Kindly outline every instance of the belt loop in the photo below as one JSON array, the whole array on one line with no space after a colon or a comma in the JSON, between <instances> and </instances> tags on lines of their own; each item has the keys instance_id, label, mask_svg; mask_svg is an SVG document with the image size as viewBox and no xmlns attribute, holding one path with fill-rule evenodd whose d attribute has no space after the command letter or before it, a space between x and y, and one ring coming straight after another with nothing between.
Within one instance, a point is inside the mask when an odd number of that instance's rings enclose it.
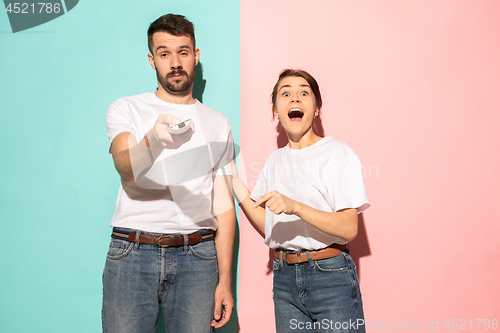
<instances>
[{"instance_id":1,"label":"belt loop","mask_svg":"<svg viewBox=\"0 0 500 333\"><path fill-rule=\"evenodd\" d=\"M280 266L283 267L283 250L280 250L279 254L279 258Z\"/></svg>"},{"instance_id":2,"label":"belt loop","mask_svg":"<svg viewBox=\"0 0 500 333\"><path fill-rule=\"evenodd\" d=\"M140 237L140 231L137 231L135 237L135 243L134 250L138 250L139 248L140 241L139 243Z\"/></svg>"},{"instance_id":3,"label":"belt loop","mask_svg":"<svg viewBox=\"0 0 500 333\"><path fill-rule=\"evenodd\" d=\"M185 234L183 235L184 239L184 252L187 252L188 250L188 243L189 239L187 234Z\"/></svg>"},{"instance_id":4,"label":"belt loop","mask_svg":"<svg viewBox=\"0 0 500 333\"><path fill-rule=\"evenodd\" d=\"M306 251L307 257L308 259L311 267L314 266L314 262L313 261L309 250Z\"/></svg>"}]
</instances>

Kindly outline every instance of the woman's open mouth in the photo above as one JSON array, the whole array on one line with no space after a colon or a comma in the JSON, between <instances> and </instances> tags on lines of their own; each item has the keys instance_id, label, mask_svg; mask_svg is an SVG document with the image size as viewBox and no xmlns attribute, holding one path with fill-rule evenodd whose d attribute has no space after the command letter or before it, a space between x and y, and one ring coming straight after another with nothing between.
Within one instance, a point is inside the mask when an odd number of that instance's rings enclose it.
<instances>
[{"instance_id":1,"label":"woman's open mouth","mask_svg":"<svg viewBox=\"0 0 500 333\"><path fill-rule=\"evenodd\" d=\"M303 118L304 112L299 108L292 108L294 109L290 109L288 113L288 117L293 121L301 121L302 116Z\"/></svg>"}]
</instances>

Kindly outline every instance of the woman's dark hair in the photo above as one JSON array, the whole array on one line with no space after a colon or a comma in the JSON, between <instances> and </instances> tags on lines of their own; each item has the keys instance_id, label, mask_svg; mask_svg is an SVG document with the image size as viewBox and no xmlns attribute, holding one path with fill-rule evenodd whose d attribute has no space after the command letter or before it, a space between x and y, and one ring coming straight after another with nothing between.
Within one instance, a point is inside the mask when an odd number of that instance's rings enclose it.
<instances>
[{"instance_id":1,"label":"woman's dark hair","mask_svg":"<svg viewBox=\"0 0 500 333\"><path fill-rule=\"evenodd\" d=\"M150 25L147 32L148 40L148 44L149 50L153 55L153 44L152 37L154 33L159 32L165 32L175 36L181 36L185 35L190 37L193 43L193 51L196 47L195 44L194 25L182 15L171 14L167 14L160 17L152 23Z\"/></svg>"},{"instance_id":2,"label":"woman's dark hair","mask_svg":"<svg viewBox=\"0 0 500 333\"><path fill-rule=\"evenodd\" d=\"M319 111L321 110L322 104L322 100L318 84L314 77L304 70L286 69L280 73L279 78L275 85L273 89L272 96L271 94L272 99L273 111L275 106L278 90L279 84L281 80L287 77L300 77L304 78L311 88L314 95L315 100L315 104Z\"/></svg>"}]
</instances>

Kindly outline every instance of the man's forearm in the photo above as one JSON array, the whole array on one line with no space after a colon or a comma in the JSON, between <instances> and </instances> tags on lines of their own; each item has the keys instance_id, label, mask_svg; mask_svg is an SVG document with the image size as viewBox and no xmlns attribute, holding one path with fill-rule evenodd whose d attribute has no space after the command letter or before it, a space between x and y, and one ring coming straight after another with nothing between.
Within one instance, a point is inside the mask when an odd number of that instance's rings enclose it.
<instances>
[{"instance_id":1,"label":"man's forearm","mask_svg":"<svg viewBox=\"0 0 500 333\"><path fill-rule=\"evenodd\" d=\"M215 242L218 260L219 278L219 284L224 284L230 287L232 280L232 268L233 250L236 225L236 220L235 211L234 208L221 213L216 217L218 224L218 228L216 233Z\"/></svg>"},{"instance_id":2,"label":"man's forearm","mask_svg":"<svg viewBox=\"0 0 500 333\"><path fill-rule=\"evenodd\" d=\"M115 166L122 179L126 182L136 181L139 176L145 173L153 164L156 159L162 152L162 148L157 146L152 148L149 141L146 136L136 144L135 139L131 134L128 137L118 138L121 142L117 142L117 144L126 145L127 148L122 150L114 155L114 160Z\"/></svg>"},{"instance_id":3,"label":"man's forearm","mask_svg":"<svg viewBox=\"0 0 500 333\"><path fill-rule=\"evenodd\" d=\"M218 175L214 179L213 213L217 221L218 227L216 234L215 243L218 256L219 274L219 279L220 283L227 283L230 287L231 281L231 276L233 248L236 225L236 218L232 195L231 184L231 176Z\"/></svg>"}]
</instances>

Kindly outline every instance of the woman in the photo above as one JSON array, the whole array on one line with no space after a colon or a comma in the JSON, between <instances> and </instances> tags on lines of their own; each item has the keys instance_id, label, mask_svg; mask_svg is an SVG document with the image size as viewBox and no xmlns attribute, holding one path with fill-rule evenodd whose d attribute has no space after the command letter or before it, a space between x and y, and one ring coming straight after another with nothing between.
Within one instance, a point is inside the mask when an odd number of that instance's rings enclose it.
<instances>
[{"instance_id":1,"label":"woman","mask_svg":"<svg viewBox=\"0 0 500 333\"><path fill-rule=\"evenodd\" d=\"M354 239L357 233L358 214L367 208L369 204L363 179L360 161L348 145L329 137L322 138L313 131L313 119L319 116L322 105L321 95L316 80L306 71L288 69L281 73L272 93L272 109L274 117L279 120L287 135L288 145L271 153L251 194L238 176L235 164L231 161L233 168L233 188L242 208L249 217L265 235L265 243L275 250L276 258L273 263L273 294L277 332L365 332L361 296L355 266L346 249L346 243Z\"/></svg>"}]
</instances>

